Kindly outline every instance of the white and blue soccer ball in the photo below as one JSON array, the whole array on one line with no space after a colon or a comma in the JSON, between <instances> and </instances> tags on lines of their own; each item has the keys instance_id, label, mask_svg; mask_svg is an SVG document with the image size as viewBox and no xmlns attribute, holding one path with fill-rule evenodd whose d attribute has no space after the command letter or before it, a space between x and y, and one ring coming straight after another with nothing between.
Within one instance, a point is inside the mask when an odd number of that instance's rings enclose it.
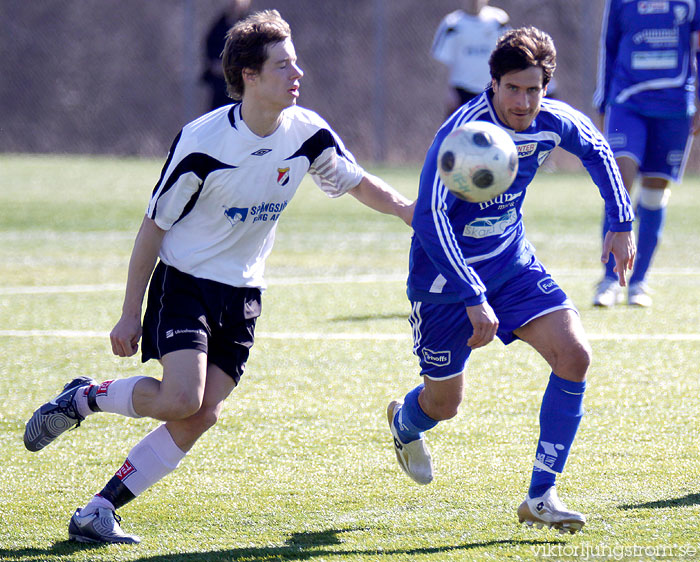
<instances>
[{"instance_id":1,"label":"white and blue soccer ball","mask_svg":"<svg viewBox=\"0 0 700 562\"><path fill-rule=\"evenodd\" d=\"M458 198L475 203L489 201L507 190L511 185L517 174L518 166L518 158L517 149L509 134L503 129L491 123L482 121L473 121L459 127L450 132L443 141L438 152L438 171L441 179L448 189Z\"/></svg>"}]
</instances>

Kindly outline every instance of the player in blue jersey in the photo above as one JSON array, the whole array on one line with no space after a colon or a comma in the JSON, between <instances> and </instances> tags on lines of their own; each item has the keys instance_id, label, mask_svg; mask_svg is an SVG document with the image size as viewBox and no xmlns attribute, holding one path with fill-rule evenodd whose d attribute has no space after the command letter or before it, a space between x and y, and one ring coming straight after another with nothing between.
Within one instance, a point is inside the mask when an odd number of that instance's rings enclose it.
<instances>
[{"instance_id":1,"label":"player in blue jersey","mask_svg":"<svg viewBox=\"0 0 700 562\"><path fill-rule=\"evenodd\" d=\"M629 283L628 300L629 305L650 306L652 302L646 282L646 276L663 230L670 193L669 181L681 182L693 135L700 131L700 118L696 109L697 55L700 8L696 0L672 0L654 1L632 0L607 0L601 39L598 80L594 103L604 116L604 130L617 161L625 187L630 191L639 176L640 186L636 211L638 218L638 254ZM594 298L594 305L608 307L620 302L623 296L609 261L603 279L598 285Z\"/></svg>"},{"instance_id":2,"label":"player in blue jersey","mask_svg":"<svg viewBox=\"0 0 700 562\"><path fill-rule=\"evenodd\" d=\"M229 93L237 102L213 111L186 125L175 139L152 196L132 251L121 317L110 334L113 354L123 357L135 355L141 339L142 360L156 359L163 365L162 381L145 375L98 382L81 376L68 383L61 394L35 411L25 428L24 442L29 451L38 451L92 414L102 411L130 417L147 417L163 422L130 450L125 461L106 485L72 516L68 529L70 539L95 543L138 543L140 538L122 531L116 511L174 470L199 438L218 421L224 401L241 380L253 342L256 320L261 312L261 293L265 287L264 266L273 244L277 222L307 173L330 198L349 193L371 209L397 216L410 225L414 204L376 177L365 172L326 122L314 112L296 105L302 71L298 65L289 27L276 10L254 13L230 29L222 59ZM142 320L142 303L148 285L148 303Z\"/></svg>"},{"instance_id":3,"label":"player in blue jersey","mask_svg":"<svg viewBox=\"0 0 700 562\"><path fill-rule=\"evenodd\" d=\"M575 532L585 524L585 516L566 508L556 494L555 476L562 471L579 424L591 351L576 309L536 257L523 232L522 205L526 190L549 153L558 146L578 156L603 196L610 229L605 238L603 256L613 253L620 284L625 285L625 273L634 261L633 212L609 146L590 120L567 104L543 97L556 66L556 52L550 36L534 27L524 27L504 33L490 57L491 87L454 113L437 132L422 169L414 218L407 293L412 304L411 325L423 383L411 390L402 401L390 402L387 413L399 465L415 481L425 485L433 480L433 464L423 434L439 422L454 417L463 398L463 374L471 350L487 345L497 335L506 345L519 338L541 353L552 369L540 409L540 433L529 492L517 511L520 521ZM475 204L457 198L449 192L437 174L437 155L442 140L456 127L475 119L494 123L509 132L518 148L519 171L510 189L490 202Z\"/></svg>"}]
</instances>

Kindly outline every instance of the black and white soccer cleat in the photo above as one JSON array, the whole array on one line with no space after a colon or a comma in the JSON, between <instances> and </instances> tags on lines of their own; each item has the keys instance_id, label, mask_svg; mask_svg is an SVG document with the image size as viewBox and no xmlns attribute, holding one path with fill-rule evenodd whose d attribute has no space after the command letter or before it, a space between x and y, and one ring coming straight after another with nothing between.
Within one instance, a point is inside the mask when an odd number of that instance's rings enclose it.
<instances>
[{"instance_id":1,"label":"black and white soccer cleat","mask_svg":"<svg viewBox=\"0 0 700 562\"><path fill-rule=\"evenodd\" d=\"M61 393L35 411L25 426L24 439L25 447L30 451L35 452L40 450L49 444L60 435L67 430L80 425L84 418L77 411L74 398L77 392L87 386L97 383L87 376L78 377L67 383Z\"/></svg>"}]
</instances>

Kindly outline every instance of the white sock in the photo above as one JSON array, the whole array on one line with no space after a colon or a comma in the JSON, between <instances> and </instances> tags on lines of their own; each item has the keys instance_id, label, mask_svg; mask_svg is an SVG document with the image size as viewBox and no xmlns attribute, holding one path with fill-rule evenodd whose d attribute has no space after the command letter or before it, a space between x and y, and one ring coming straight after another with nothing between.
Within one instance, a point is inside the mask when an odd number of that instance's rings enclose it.
<instances>
[{"instance_id":1,"label":"white sock","mask_svg":"<svg viewBox=\"0 0 700 562\"><path fill-rule=\"evenodd\" d=\"M77 392L74 396L74 403L78 412L78 414L84 418L91 414L95 413L88 405L87 395L92 385L88 385L83 388Z\"/></svg>"},{"instance_id":2,"label":"white sock","mask_svg":"<svg viewBox=\"0 0 700 562\"><path fill-rule=\"evenodd\" d=\"M655 189L642 186L640 190L639 199L639 204L649 210L657 210L667 207L671 194L670 188L660 189Z\"/></svg>"},{"instance_id":3,"label":"white sock","mask_svg":"<svg viewBox=\"0 0 700 562\"><path fill-rule=\"evenodd\" d=\"M106 508L115 511L114 505L108 500L98 494L95 494L88 503L81 511L81 515L88 515L96 512L100 508Z\"/></svg>"},{"instance_id":4,"label":"white sock","mask_svg":"<svg viewBox=\"0 0 700 562\"><path fill-rule=\"evenodd\" d=\"M134 412L132 399L133 395L133 389L137 382L142 379L148 377L140 376L135 376L127 379L103 381L103 383L87 386L75 394L74 401L78 413L84 418L96 412L90 408L88 400L88 394L94 386L96 392L95 401L100 411L115 413L135 418L143 417Z\"/></svg>"},{"instance_id":5,"label":"white sock","mask_svg":"<svg viewBox=\"0 0 700 562\"><path fill-rule=\"evenodd\" d=\"M96 403L101 411L119 414L134 418L142 417L134 411L132 399L134 387L139 381L149 377L141 376L136 376L125 379L121 379L102 382L97 388L96 397Z\"/></svg>"},{"instance_id":6,"label":"white sock","mask_svg":"<svg viewBox=\"0 0 700 562\"><path fill-rule=\"evenodd\" d=\"M128 454L127 459L134 469L122 479L123 484L136 496L160 480L175 469L186 454L175 443L165 425L163 424L144 437Z\"/></svg>"}]
</instances>

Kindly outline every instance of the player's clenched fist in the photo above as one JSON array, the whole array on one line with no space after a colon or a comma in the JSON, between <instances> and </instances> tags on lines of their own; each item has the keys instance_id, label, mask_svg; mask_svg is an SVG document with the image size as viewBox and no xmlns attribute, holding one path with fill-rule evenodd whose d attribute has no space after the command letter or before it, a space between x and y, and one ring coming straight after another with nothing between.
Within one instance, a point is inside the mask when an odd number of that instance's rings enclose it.
<instances>
[{"instance_id":1,"label":"player's clenched fist","mask_svg":"<svg viewBox=\"0 0 700 562\"><path fill-rule=\"evenodd\" d=\"M141 337L142 330L140 318L128 316L122 316L113 329L110 334L110 339L113 353L118 356L123 357L133 356L138 350L138 342Z\"/></svg>"}]
</instances>

